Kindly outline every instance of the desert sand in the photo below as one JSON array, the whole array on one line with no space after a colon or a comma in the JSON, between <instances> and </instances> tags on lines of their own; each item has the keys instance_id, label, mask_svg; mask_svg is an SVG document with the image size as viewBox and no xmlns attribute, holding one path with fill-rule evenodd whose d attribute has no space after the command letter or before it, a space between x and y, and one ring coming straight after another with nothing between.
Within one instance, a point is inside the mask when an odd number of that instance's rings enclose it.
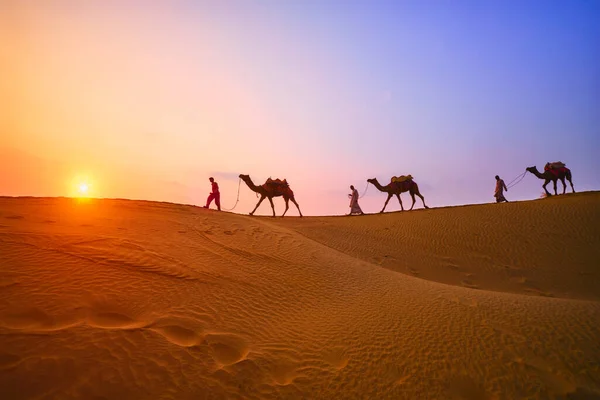
<instances>
[{"instance_id":1,"label":"desert sand","mask_svg":"<svg viewBox=\"0 0 600 400\"><path fill-rule=\"evenodd\" d=\"M524 202L453 207L352 217L253 217L174 204L143 201L51 198L0 198L0 399L560 399L600 398L600 192L586 192Z\"/></svg>"}]
</instances>

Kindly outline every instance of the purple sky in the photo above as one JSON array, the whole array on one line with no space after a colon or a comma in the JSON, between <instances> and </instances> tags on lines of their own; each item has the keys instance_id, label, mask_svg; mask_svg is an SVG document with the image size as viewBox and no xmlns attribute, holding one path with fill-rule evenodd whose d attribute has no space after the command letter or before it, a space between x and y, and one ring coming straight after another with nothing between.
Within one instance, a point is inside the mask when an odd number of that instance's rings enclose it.
<instances>
[{"instance_id":1,"label":"purple sky","mask_svg":"<svg viewBox=\"0 0 600 400\"><path fill-rule=\"evenodd\" d=\"M493 202L494 175L499 174L507 183L530 166L561 160L572 170L576 190L600 190L600 45L600 1L197 1L143 2L121 1L96 2L58 1L20 2L11 0L0 3L0 37L7 46L0 47L4 71L0 80L0 195L70 196L79 180L90 181L93 196L136 198L203 204L210 187L207 177L215 175L221 187L223 208L235 204L239 173L249 174L260 184L268 177L288 178L305 215L342 214L348 212L348 186L353 183L362 194L368 177L387 182L392 175L413 174L430 206ZM506 194L509 201L539 198L542 181L530 175ZM371 186L361 204L366 212L379 212L386 197ZM236 212L248 213L257 199L243 184ZM257 214L270 214L269 202L263 204ZM387 210L399 210L398 201L391 200ZM283 200L275 199L278 215L283 211ZM403 203L411 205L407 193Z\"/></svg>"}]
</instances>

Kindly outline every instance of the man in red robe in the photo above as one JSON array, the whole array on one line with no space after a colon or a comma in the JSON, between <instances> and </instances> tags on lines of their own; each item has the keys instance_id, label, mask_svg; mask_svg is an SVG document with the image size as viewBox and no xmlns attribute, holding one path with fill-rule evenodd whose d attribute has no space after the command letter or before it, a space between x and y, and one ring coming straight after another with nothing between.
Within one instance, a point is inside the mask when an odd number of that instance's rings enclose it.
<instances>
[{"instance_id":1,"label":"man in red robe","mask_svg":"<svg viewBox=\"0 0 600 400\"><path fill-rule=\"evenodd\" d=\"M210 205L214 198L214 200L218 210L220 211L221 209L220 200L220 196L219 187L217 183L212 176L208 179L211 183L212 190L207 199L206 206L205 204L204 208L209 208Z\"/></svg>"}]
</instances>

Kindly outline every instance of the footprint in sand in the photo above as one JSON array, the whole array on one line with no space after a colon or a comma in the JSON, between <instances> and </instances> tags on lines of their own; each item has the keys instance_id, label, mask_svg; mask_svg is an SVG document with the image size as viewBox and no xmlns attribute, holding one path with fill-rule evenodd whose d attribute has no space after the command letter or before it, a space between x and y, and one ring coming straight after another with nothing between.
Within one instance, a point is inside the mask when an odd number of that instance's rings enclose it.
<instances>
[{"instance_id":1,"label":"footprint in sand","mask_svg":"<svg viewBox=\"0 0 600 400\"><path fill-rule=\"evenodd\" d=\"M345 349L341 347L337 347L332 349L324 355L324 358L327 363L331 365L338 370L340 370L346 367L349 361L349 357Z\"/></svg>"},{"instance_id":2,"label":"footprint in sand","mask_svg":"<svg viewBox=\"0 0 600 400\"><path fill-rule=\"evenodd\" d=\"M201 333L204 329L201 321L189 319L169 318L163 318L151 324L148 328L153 331L161 335L170 342L176 345L184 347L190 347L199 344L202 340Z\"/></svg>"},{"instance_id":3,"label":"footprint in sand","mask_svg":"<svg viewBox=\"0 0 600 400\"><path fill-rule=\"evenodd\" d=\"M177 345L184 347L190 347L195 345L200 342L200 337L197 333L190 329L181 326L175 325L168 325L164 326L152 328L153 331L155 331L163 336L170 342Z\"/></svg>"},{"instance_id":4,"label":"footprint in sand","mask_svg":"<svg viewBox=\"0 0 600 400\"><path fill-rule=\"evenodd\" d=\"M204 340L212 350L214 360L223 365L229 365L234 364L244 359L247 355L249 351L249 348L246 342L239 336L231 334L207 334Z\"/></svg>"},{"instance_id":5,"label":"footprint in sand","mask_svg":"<svg viewBox=\"0 0 600 400\"><path fill-rule=\"evenodd\" d=\"M88 325L99 328L108 329L135 329L143 327L147 325L145 322L136 320L124 314L113 312L94 312L89 313L87 320Z\"/></svg>"},{"instance_id":6,"label":"footprint in sand","mask_svg":"<svg viewBox=\"0 0 600 400\"><path fill-rule=\"evenodd\" d=\"M6 219L18 220L26 218L24 216L20 215L8 215L10 216L5 216Z\"/></svg>"},{"instance_id":7,"label":"footprint in sand","mask_svg":"<svg viewBox=\"0 0 600 400\"><path fill-rule=\"evenodd\" d=\"M47 328L53 326L53 320L47 314L40 310L35 308L31 308L9 313L0 316L0 325L6 328L23 330L30 329L36 329Z\"/></svg>"},{"instance_id":8,"label":"footprint in sand","mask_svg":"<svg viewBox=\"0 0 600 400\"><path fill-rule=\"evenodd\" d=\"M282 386L288 385L292 383L300 375L297 371L297 366L293 364L286 362L279 362L275 367L272 376L276 384Z\"/></svg>"},{"instance_id":9,"label":"footprint in sand","mask_svg":"<svg viewBox=\"0 0 600 400\"><path fill-rule=\"evenodd\" d=\"M0 326L10 329L19 330L45 331L47 332L65 329L79 323L81 319L81 314L79 310L75 310L67 315L63 315L57 318L49 316L48 314L36 308L29 308L0 315Z\"/></svg>"}]
</instances>

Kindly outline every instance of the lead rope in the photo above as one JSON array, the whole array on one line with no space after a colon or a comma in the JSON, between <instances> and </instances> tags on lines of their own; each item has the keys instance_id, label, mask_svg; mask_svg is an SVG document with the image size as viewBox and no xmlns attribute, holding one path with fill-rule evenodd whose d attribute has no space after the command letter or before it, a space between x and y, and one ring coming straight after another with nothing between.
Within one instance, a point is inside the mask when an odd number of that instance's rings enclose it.
<instances>
[{"instance_id":1,"label":"lead rope","mask_svg":"<svg viewBox=\"0 0 600 400\"><path fill-rule=\"evenodd\" d=\"M223 209L223 211L232 211L237 205L239 201L240 190L241 182L241 177L238 181L238 187L237 198L235 203L233 207L228 209L226 208Z\"/></svg>"},{"instance_id":2,"label":"lead rope","mask_svg":"<svg viewBox=\"0 0 600 400\"><path fill-rule=\"evenodd\" d=\"M507 188L512 188L523 180L528 171L526 171L522 174L521 174L511 181L507 186Z\"/></svg>"},{"instance_id":3,"label":"lead rope","mask_svg":"<svg viewBox=\"0 0 600 400\"><path fill-rule=\"evenodd\" d=\"M368 191L369 184L368 181L364 191L362 195L359 196L359 199L365 196L367 191Z\"/></svg>"}]
</instances>

